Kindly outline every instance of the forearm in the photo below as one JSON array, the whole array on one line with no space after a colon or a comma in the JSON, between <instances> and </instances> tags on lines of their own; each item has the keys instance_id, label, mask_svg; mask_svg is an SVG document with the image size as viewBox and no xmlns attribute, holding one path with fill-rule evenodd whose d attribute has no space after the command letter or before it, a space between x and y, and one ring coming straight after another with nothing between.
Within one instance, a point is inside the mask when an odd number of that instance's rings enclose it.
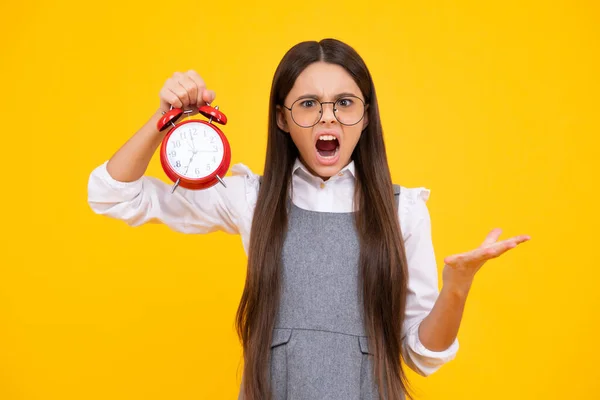
<instances>
[{"instance_id":1,"label":"forearm","mask_svg":"<svg viewBox=\"0 0 600 400\"><path fill-rule=\"evenodd\" d=\"M157 110L145 124L112 156L107 164L107 170L114 179L119 181L128 182L139 179L145 172L151 160L154 153L160 144L166 131L160 132L156 127L159 120L162 116L161 110Z\"/></svg>"},{"instance_id":2,"label":"forearm","mask_svg":"<svg viewBox=\"0 0 600 400\"><path fill-rule=\"evenodd\" d=\"M424 346L432 351L442 351L448 348L456 338L460 325L470 285L461 285L460 287L455 285L444 285L441 290L437 300L429 314L422 322L419 328L419 339Z\"/></svg>"}]
</instances>

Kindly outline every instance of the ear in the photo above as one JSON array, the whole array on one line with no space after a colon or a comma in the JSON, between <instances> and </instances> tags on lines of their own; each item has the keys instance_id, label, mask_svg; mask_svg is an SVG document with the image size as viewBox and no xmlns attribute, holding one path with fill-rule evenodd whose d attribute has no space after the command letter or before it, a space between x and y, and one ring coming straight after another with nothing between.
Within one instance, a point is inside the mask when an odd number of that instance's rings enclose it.
<instances>
[{"instance_id":1,"label":"ear","mask_svg":"<svg viewBox=\"0 0 600 400\"><path fill-rule=\"evenodd\" d=\"M279 128L283 131L289 134L289 130L287 122L285 115L285 111L280 105L276 105L276 112L277 124Z\"/></svg>"},{"instance_id":2,"label":"ear","mask_svg":"<svg viewBox=\"0 0 600 400\"><path fill-rule=\"evenodd\" d=\"M365 113L363 119L363 123L362 130L364 131L368 125L369 121L368 115L370 114L368 112L369 104L367 104L365 109Z\"/></svg>"}]
</instances>

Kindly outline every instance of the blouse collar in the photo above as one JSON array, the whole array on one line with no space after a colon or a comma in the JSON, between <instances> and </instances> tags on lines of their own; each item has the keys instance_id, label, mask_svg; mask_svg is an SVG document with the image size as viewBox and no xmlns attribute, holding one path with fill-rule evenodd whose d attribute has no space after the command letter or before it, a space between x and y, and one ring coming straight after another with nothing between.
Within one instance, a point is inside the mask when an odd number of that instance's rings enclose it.
<instances>
[{"instance_id":1,"label":"blouse collar","mask_svg":"<svg viewBox=\"0 0 600 400\"><path fill-rule=\"evenodd\" d=\"M300 172L301 172L307 175L312 178L320 181L322 179L312 174L300 160L297 156L292 171L292 176ZM342 168L336 175L329 178L332 179L339 177L346 176L355 177L355 164L352 159L349 164Z\"/></svg>"}]
</instances>

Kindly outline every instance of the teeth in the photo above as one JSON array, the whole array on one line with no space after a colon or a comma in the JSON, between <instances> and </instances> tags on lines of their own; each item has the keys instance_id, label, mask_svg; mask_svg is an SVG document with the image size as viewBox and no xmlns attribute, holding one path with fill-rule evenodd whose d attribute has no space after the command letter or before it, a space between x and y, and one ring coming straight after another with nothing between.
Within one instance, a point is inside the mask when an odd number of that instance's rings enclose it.
<instances>
[{"instance_id":1,"label":"teeth","mask_svg":"<svg viewBox=\"0 0 600 400\"><path fill-rule=\"evenodd\" d=\"M335 136L331 135L321 135L320 137L319 135L319 140L335 140L336 138Z\"/></svg>"}]
</instances>

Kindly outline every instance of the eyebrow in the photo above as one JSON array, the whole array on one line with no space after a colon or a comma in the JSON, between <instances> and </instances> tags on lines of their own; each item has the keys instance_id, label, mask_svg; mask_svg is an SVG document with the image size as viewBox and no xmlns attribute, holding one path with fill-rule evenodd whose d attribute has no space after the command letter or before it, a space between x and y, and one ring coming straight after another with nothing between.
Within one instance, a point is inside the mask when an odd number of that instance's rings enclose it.
<instances>
[{"instance_id":1,"label":"eyebrow","mask_svg":"<svg viewBox=\"0 0 600 400\"><path fill-rule=\"evenodd\" d=\"M360 99L360 96L354 93L350 92L343 92L334 96L334 98L338 99L342 97L351 96L359 97ZM297 100L296 101L301 99L308 98L312 98L320 100L322 99L317 95L315 94L304 94L295 99Z\"/></svg>"}]
</instances>

